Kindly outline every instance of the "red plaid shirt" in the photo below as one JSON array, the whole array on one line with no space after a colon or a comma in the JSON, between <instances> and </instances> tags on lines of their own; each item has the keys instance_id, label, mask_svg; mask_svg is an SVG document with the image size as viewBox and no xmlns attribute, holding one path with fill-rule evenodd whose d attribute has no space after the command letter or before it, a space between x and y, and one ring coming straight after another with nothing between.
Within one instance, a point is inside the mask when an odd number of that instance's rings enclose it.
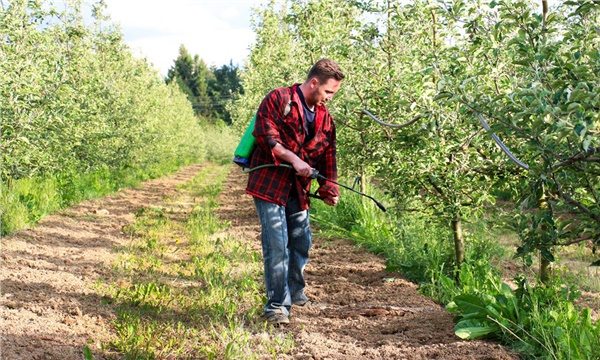
<instances>
[{"instance_id":1,"label":"red plaid shirt","mask_svg":"<svg viewBox=\"0 0 600 360\"><path fill-rule=\"evenodd\" d=\"M279 160L274 156L272 149L278 143L295 154L325 177L337 182L336 145L336 135L334 122L325 106L317 106L315 118L315 137L305 142L304 115L303 106L296 90L300 84L296 84L289 88L279 88L272 91L263 99L258 110L253 134L258 144L251 158L251 168L265 164L280 164ZM276 204L285 206L294 185L299 196L301 209L306 211L310 205L308 196L312 180L306 177L295 176L295 170L284 167L268 167L250 172L246 192L251 195ZM335 184L319 179L319 195L323 197L330 196L339 196L339 188ZM289 113L284 116L286 107L290 108Z\"/></svg>"}]
</instances>

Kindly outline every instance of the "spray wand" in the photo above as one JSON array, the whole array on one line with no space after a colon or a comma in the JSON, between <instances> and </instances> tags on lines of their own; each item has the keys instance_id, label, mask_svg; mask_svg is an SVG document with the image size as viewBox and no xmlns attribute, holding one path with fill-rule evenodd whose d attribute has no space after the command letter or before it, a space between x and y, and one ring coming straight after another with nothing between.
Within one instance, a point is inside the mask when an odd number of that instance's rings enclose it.
<instances>
[{"instance_id":1,"label":"spray wand","mask_svg":"<svg viewBox=\"0 0 600 360\"><path fill-rule=\"evenodd\" d=\"M311 179L319 179L327 181L345 188L356 193L360 195L368 198L374 201L378 208L384 212L388 211L381 203L371 196L356 190L346 185L337 182L327 178L319 173L317 169L312 169L312 172L310 176ZM255 167L251 169L249 168L243 168L242 170L245 174L262 168L279 166L288 168L293 169L292 165L284 164L277 165L273 164L266 164L260 165ZM316 195L310 194L309 196L318 198L323 199Z\"/></svg>"}]
</instances>

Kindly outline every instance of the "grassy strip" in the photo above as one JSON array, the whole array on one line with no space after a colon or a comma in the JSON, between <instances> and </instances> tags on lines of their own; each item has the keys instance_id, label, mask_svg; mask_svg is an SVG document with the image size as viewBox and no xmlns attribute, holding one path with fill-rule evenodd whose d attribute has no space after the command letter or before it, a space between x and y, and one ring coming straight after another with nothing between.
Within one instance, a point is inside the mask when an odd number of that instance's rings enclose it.
<instances>
[{"instance_id":1,"label":"grassy strip","mask_svg":"<svg viewBox=\"0 0 600 360\"><path fill-rule=\"evenodd\" d=\"M132 237L129 247L120 249L121 259L115 266L115 278L108 283L99 285L100 290L117 305L117 318L115 322L117 337L110 345L127 359L171 359L176 358L243 359L275 358L277 354L288 353L294 344L289 335L272 331L262 318L262 264L260 254L249 250L243 243L227 234L228 225L215 214L219 205L217 199L229 166L212 164L207 166L196 178L181 186L182 199L169 199L168 204L161 207L146 207L137 212L137 221L127 230ZM194 202L191 212L176 201Z\"/></svg>"},{"instance_id":2,"label":"grassy strip","mask_svg":"<svg viewBox=\"0 0 600 360\"><path fill-rule=\"evenodd\" d=\"M556 278L553 285L546 287L532 287L524 275L517 275L518 289L514 290L502 283L502 270L496 266L502 261L512 257L513 252L498 243L497 234L491 233L482 220L467 224L465 233L467 242L466 261L461 267L460 282L453 281L454 263L452 236L449 225L432 218L414 213L383 214L370 201L346 192L337 207L331 208L318 201L313 202L311 217L326 234L341 236L354 240L356 244L385 257L389 269L399 271L419 285L422 293L444 304L448 304L448 309L457 312L461 321L455 328L457 335L466 338L492 336L521 351L524 358L547 359L600 359L600 324L592 321L590 309L580 309L574 303L579 294L577 287L565 283L564 279ZM380 193L375 198L384 198ZM371 188L368 193L377 192Z\"/></svg>"},{"instance_id":3,"label":"grassy strip","mask_svg":"<svg viewBox=\"0 0 600 360\"><path fill-rule=\"evenodd\" d=\"M0 182L1 226L1 235L7 235L24 228L34 225L45 216L53 212L84 200L100 197L113 193L122 188L137 186L140 182L173 173L181 167L199 159L169 160L145 168L135 167L129 167L117 170L106 167L91 173L63 172L55 176L49 177L25 178L11 181L7 184Z\"/></svg>"},{"instance_id":4,"label":"grassy strip","mask_svg":"<svg viewBox=\"0 0 600 360\"><path fill-rule=\"evenodd\" d=\"M8 235L24 228L34 225L47 215L81 201L100 197L113 193L122 188L133 187L137 186L140 182L174 173L183 166L206 159L222 164L231 163L231 155L237 144L238 137L234 135L231 129L223 125L204 126L201 138L196 139L197 153L188 158L163 156L157 163L134 167L130 166L119 169L104 167L92 173L80 173L76 171L64 170L53 176L26 178L12 180L7 183L0 182L0 235Z\"/></svg>"}]
</instances>

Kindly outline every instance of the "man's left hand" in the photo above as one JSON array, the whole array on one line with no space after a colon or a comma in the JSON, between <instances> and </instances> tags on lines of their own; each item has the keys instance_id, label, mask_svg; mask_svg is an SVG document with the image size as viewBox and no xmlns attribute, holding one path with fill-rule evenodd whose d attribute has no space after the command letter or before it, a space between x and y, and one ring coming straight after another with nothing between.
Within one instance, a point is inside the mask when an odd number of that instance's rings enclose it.
<instances>
[{"instance_id":1,"label":"man's left hand","mask_svg":"<svg viewBox=\"0 0 600 360\"><path fill-rule=\"evenodd\" d=\"M339 200L339 197L337 196L328 196L323 199L323 200L327 205L332 206L336 206Z\"/></svg>"}]
</instances>

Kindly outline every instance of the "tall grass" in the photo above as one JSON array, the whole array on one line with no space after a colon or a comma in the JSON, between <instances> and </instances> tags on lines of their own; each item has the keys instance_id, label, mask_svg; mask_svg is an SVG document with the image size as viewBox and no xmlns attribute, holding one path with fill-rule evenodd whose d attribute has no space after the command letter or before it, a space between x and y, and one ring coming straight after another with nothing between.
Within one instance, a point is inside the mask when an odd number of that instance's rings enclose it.
<instances>
[{"instance_id":1,"label":"tall grass","mask_svg":"<svg viewBox=\"0 0 600 360\"><path fill-rule=\"evenodd\" d=\"M230 164L232 160L234 151L239 141L240 137L231 127L227 126L222 122L218 122L217 124L203 127L202 136L202 143L205 144L206 150L206 156L209 160L223 164Z\"/></svg>"},{"instance_id":2,"label":"tall grass","mask_svg":"<svg viewBox=\"0 0 600 360\"><path fill-rule=\"evenodd\" d=\"M135 223L125 230L131 235L131 244L120 249L121 259L115 266L113 278L97 286L107 299L116 304L117 316L114 324L118 336L109 345L126 359L171 359L175 358L228 359L253 359L276 358L276 354L285 354L294 346L290 335L268 328L262 315L262 267L261 256L227 233L228 223L217 217L218 197L229 166L211 163L196 177L180 187L182 199L171 199L162 207L146 207L137 212ZM178 205L178 200L195 203L190 213Z\"/></svg>"},{"instance_id":3,"label":"tall grass","mask_svg":"<svg viewBox=\"0 0 600 360\"><path fill-rule=\"evenodd\" d=\"M133 187L146 180L166 175L174 172L182 166L201 159L191 157L186 159L170 160L154 164L150 164L146 167L125 167L117 170L106 167L91 173L63 172L57 175L12 180L6 183L0 181L0 219L1 234L6 235L27 227L34 225L45 216L55 211L69 206L78 202L111 194L122 188Z\"/></svg>"},{"instance_id":4,"label":"tall grass","mask_svg":"<svg viewBox=\"0 0 600 360\"><path fill-rule=\"evenodd\" d=\"M460 267L460 281L454 281L455 268L452 235L448 221L417 213L381 212L368 200L342 190L342 197L337 207L331 208L318 201L313 201L310 215L324 235L345 237L354 240L356 244L384 256L389 270L397 270L419 285L422 293L444 304L449 304L449 310L458 311L458 320L467 320L457 324L457 334L475 338L476 331L482 331L519 350L523 358L542 359L600 359L600 325L592 320L590 310L578 308L574 303L579 294L576 286L566 284L562 278L555 278L553 284L546 287L530 285L525 276L517 276L515 283L519 286L515 291L502 282L502 269L494 266L512 255L510 251L500 245L496 239L497 234L486 226L485 218L466 223L466 261ZM371 187L368 191L385 204L393 202Z\"/></svg>"}]
</instances>

